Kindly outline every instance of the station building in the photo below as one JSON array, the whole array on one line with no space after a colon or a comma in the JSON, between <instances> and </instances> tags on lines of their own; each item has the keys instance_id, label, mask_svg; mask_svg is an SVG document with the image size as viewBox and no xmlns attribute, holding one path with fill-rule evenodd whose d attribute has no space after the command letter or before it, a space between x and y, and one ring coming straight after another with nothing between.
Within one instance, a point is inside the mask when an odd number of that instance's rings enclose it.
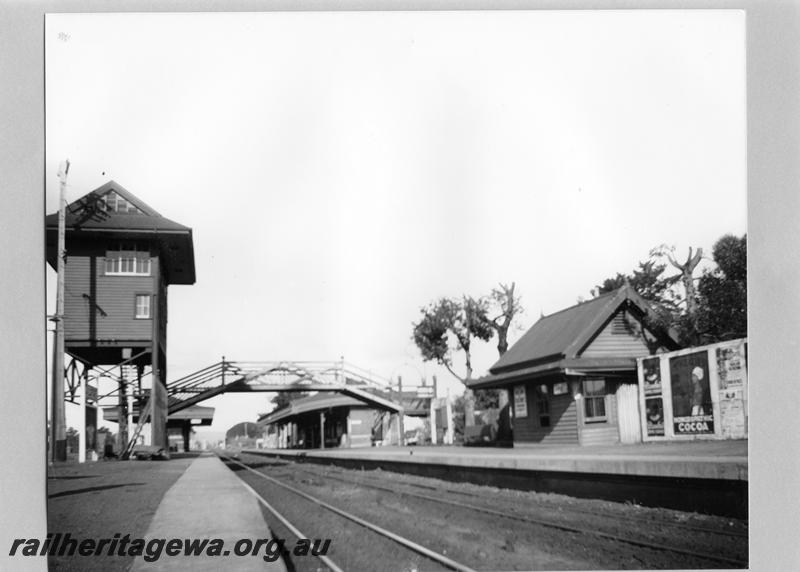
<instances>
[{"instance_id":1,"label":"station building","mask_svg":"<svg viewBox=\"0 0 800 572\"><path fill-rule=\"evenodd\" d=\"M294 401L280 410L260 416L258 422L265 430L266 448L299 448L308 449L341 447L348 448L368 447L381 444L397 444L401 442L401 433L406 433L406 429L420 427L423 423L418 420L429 414L430 406L428 400L421 399L409 392L407 398L397 401L377 397L368 403L349 396L333 392L322 392Z\"/></svg>"},{"instance_id":2,"label":"station building","mask_svg":"<svg viewBox=\"0 0 800 572\"><path fill-rule=\"evenodd\" d=\"M491 367L489 375L472 381L469 385L473 389L503 389L508 391L513 419L514 447L537 444L594 445L641 442L642 438L637 369L637 359L679 349L676 338L668 332L657 332L647 327L643 318L652 310L647 302L628 284L614 291L541 318Z\"/></svg>"}]
</instances>

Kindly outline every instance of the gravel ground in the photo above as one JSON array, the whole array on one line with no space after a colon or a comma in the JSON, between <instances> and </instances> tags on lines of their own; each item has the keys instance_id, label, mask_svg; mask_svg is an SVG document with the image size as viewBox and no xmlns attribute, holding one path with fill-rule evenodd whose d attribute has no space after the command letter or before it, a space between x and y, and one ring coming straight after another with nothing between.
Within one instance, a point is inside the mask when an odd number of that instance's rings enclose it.
<instances>
[{"instance_id":1,"label":"gravel ground","mask_svg":"<svg viewBox=\"0 0 800 572\"><path fill-rule=\"evenodd\" d=\"M670 545L746 559L748 538L685 530L671 525L676 523L747 534L746 521L661 509L644 508L635 505L456 483L384 471L360 471L303 463L293 463L243 454L241 460L253 463L276 478L463 563L481 570L663 569L726 568L722 565L580 534L494 516L397 493L406 491L474 504L488 508ZM67 464L51 467L48 474L48 530L52 533L69 533L74 538L110 538L117 532L143 538L164 494L184 472L197 454L173 456L171 461L114 461L85 464ZM346 570L376 572L441 570L435 563L336 515L321 509L245 470L236 472L311 538L332 538L328 556ZM50 557L51 570L128 571L133 561L131 557ZM312 572L325 569L315 557L287 559L289 571ZM275 536L292 541L296 538L262 507ZM393 489L384 492L358 484L359 480Z\"/></svg>"},{"instance_id":2,"label":"gravel ground","mask_svg":"<svg viewBox=\"0 0 800 572\"><path fill-rule=\"evenodd\" d=\"M362 487L357 481L376 483L398 491L415 489L421 494L461 501L504 512L530 516L569 526L592 530L693 551L743 559L747 558L747 538L694 531L683 528L687 524L719 531L747 533L747 524L742 521L671 510L645 508L634 505L568 497L561 495L506 490L467 484L456 484L432 479L381 471L356 471L310 464L295 464L242 454L241 460L253 463L275 478L477 569L490 570L660 569L725 568L732 566L691 556L636 546L587 534L576 533L508 519L418 498ZM318 536L342 526L341 519L246 471L240 470L238 474L310 536ZM335 563L348 559L352 570L369 570L366 563L379 561L381 570L423 570L432 565L424 559L411 562L407 555L388 552L381 542L373 541L373 534L363 530L361 543L335 536L331 556ZM268 514L267 519L271 524L275 519ZM297 566L312 564L304 561Z\"/></svg>"},{"instance_id":3,"label":"gravel ground","mask_svg":"<svg viewBox=\"0 0 800 572\"><path fill-rule=\"evenodd\" d=\"M130 534L131 538L140 538L144 536L163 496L198 455L197 454L173 454L169 461L106 461L82 464L70 463L51 466L48 471L48 533L70 533L72 538L112 538L115 533ZM51 556L48 560L50 570L98 572L103 571L115 572L129 570L134 557L108 556L81 556L77 554L70 556Z\"/></svg>"}]
</instances>

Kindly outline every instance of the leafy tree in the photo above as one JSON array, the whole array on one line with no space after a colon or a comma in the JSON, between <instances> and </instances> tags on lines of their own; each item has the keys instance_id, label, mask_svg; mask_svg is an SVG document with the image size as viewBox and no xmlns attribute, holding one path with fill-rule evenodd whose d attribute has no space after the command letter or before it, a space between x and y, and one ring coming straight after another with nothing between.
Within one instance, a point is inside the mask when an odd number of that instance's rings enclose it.
<instances>
[{"instance_id":1,"label":"leafy tree","mask_svg":"<svg viewBox=\"0 0 800 572\"><path fill-rule=\"evenodd\" d=\"M413 339L425 361L435 361L447 368L451 374L465 384L472 377L471 346L473 338L485 341L490 340L494 332L487 314L488 309L486 300L463 296L462 300L443 298L421 309L422 318L413 325ZM473 393L468 387L465 393L465 421L468 426L474 425L474 398ZM464 353L466 375L461 377L453 369L453 354L456 350Z\"/></svg>"},{"instance_id":2,"label":"leafy tree","mask_svg":"<svg viewBox=\"0 0 800 572\"><path fill-rule=\"evenodd\" d=\"M700 307L697 318L697 326L705 343L710 343L747 336L747 252L746 235L739 238L729 234L720 238L713 246L712 255L717 268L712 271L706 271L701 277L698 284Z\"/></svg>"},{"instance_id":3,"label":"leafy tree","mask_svg":"<svg viewBox=\"0 0 800 572\"><path fill-rule=\"evenodd\" d=\"M653 330L672 331L677 334L678 342L683 346L699 345L746 335L746 235L741 238L726 234L715 243L713 250L713 258L718 267L712 271L705 271L699 279L693 276L702 258L703 248L690 249L685 262L678 262L674 253L675 249L666 245L660 245L650 251L650 259L639 263L639 267L630 274L620 274L606 279L592 290L593 296L612 291L628 283L644 298L649 301L653 312L645 317L645 324ZM680 272L674 276L664 275L667 265L658 261L663 259Z\"/></svg>"},{"instance_id":4,"label":"leafy tree","mask_svg":"<svg viewBox=\"0 0 800 572\"><path fill-rule=\"evenodd\" d=\"M639 266L629 275L617 273L615 277L604 280L602 284L596 286L591 292L594 297L618 289L628 282L643 298L653 302L674 302L674 294L670 291L680 277L668 277L662 276L667 266L663 264L657 264L655 260L639 261Z\"/></svg>"},{"instance_id":5,"label":"leafy tree","mask_svg":"<svg viewBox=\"0 0 800 572\"><path fill-rule=\"evenodd\" d=\"M275 404L274 412L285 408L289 406L291 402L307 396L308 392L290 392L282 391L277 393L271 400L271 403Z\"/></svg>"},{"instance_id":6,"label":"leafy tree","mask_svg":"<svg viewBox=\"0 0 800 572\"><path fill-rule=\"evenodd\" d=\"M659 264L653 259L639 262L638 268L634 269L631 274L625 274L617 273L614 277L605 279L601 284L592 289L591 294L597 296L616 290L626 284L630 285L636 292L649 302L652 312L644 318L645 326L654 331L667 331L674 328L681 316L680 297L676 292L674 287L679 280L679 276L665 276L666 264ZM645 342L649 344L650 340L644 338Z\"/></svg>"}]
</instances>

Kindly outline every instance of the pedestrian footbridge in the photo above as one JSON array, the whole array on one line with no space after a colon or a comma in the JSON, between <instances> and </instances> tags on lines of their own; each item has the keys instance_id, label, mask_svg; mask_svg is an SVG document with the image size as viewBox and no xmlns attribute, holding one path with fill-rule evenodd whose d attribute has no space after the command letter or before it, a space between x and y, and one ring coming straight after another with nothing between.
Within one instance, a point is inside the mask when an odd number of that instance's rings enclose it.
<instances>
[{"instance_id":1,"label":"pedestrian footbridge","mask_svg":"<svg viewBox=\"0 0 800 572\"><path fill-rule=\"evenodd\" d=\"M229 361L223 360L167 384L168 411L170 415L224 393L322 391L339 392L364 402L380 410L402 413L404 408L400 400L388 399L379 394L391 395L391 385L389 381L343 361L333 362L291 362L287 361L271 362L249 362Z\"/></svg>"}]
</instances>

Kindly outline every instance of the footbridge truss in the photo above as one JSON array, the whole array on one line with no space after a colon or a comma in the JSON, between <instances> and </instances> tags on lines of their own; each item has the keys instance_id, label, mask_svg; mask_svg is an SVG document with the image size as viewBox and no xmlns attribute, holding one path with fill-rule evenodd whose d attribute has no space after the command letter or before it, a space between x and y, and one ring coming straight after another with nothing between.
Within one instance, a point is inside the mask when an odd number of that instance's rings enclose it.
<instances>
[{"instance_id":1,"label":"footbridge truss","mask_svg":"<svg viewBox=\"0 0 800 572\"><path fill-rule=\"evenodd\" d=\"M310 361L250 362L228 361L223 360L167 384L168 411L170 415L221 394L239 392L324 391L339 392L364 402L378 409L400 413L404 411L403 405L391 399L391 384L388 380L345 362L314 362Z\"/></svg>"}]
</instances>

